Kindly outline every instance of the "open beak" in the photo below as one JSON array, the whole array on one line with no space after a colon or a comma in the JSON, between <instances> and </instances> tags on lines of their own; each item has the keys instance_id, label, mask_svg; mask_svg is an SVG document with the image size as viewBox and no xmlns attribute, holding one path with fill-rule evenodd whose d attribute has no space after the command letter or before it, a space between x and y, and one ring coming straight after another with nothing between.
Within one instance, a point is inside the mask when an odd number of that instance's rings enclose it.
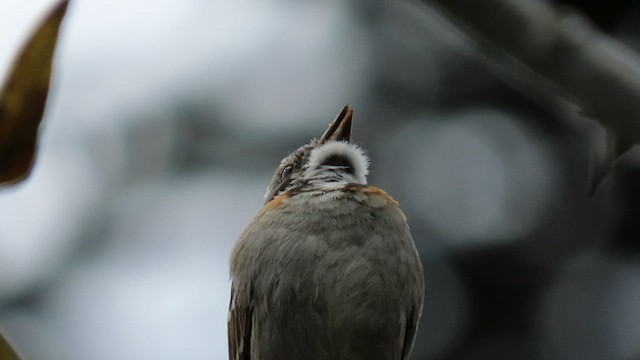
<instances>
[{"instance_id":1,"label":"open beak","mask_svg":"<svg viewBox=\"0 0 640 360\"><path fill-rule=\"evenodd\" d=\"M325 143L329 141L350 141L351 127L352 120L353 116L353 112L348 105L345 105L334 121L330 125L326 132L322 136L320 139L321 144Z\"/></svg>"}]
</instances>

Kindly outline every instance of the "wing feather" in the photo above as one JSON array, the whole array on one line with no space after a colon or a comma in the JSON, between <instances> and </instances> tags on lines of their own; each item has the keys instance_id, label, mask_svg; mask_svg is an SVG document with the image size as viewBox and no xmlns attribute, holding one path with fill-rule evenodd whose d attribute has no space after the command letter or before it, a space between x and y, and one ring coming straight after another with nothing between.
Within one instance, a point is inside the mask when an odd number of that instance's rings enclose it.
<instances>
[{"instance_id":1,"label":"wing feather","mask_svg":"<svg viewBox=\"0 0 640 360\"><path fill-rule=\"evenodd\" d=\"M413 347L416 336L417 330L418 321L420 316L419 311L416 307L413 307L411 312L407 316L405 327L406 327L405 332L404 342L402 351L401 360L408 360L411 354L411 351Z\"/></svg>"},{"instance_id":2,"label":"wing feather","mask_svg":"<svg viewBox=\"0 0 640 360\"><path fill-rule=\"evenodd\" d=\"M251 354L250 349L252 325L252 310L248 301L241 294L237 294L234 286L232 283L228 320L228 334L229 360L250 360Z\"/></svg>"}]
</instances>

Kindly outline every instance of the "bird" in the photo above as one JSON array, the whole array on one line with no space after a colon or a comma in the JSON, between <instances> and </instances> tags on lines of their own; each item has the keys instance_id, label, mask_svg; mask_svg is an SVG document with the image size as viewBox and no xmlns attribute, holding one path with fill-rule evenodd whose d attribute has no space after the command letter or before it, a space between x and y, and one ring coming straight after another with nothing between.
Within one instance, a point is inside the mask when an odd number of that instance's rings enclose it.
<instances>
[{"instance_id":1,"label":"bird","mask_svg":"<svg viewBox=\"0 0 640 360\"><path fill-rule=\"evenodd\" d=\"M352 109L346 104L323 135L300 147L281 161L267 189L265 203L238 238L231 251L230 264L231 292L228 317L229 360L406 360L410 357L423 307L425 287L423 267L405 216L396 201L380 188L367 184L369 159L362 148L351 142Z\"/></svg>"}]
</instances>

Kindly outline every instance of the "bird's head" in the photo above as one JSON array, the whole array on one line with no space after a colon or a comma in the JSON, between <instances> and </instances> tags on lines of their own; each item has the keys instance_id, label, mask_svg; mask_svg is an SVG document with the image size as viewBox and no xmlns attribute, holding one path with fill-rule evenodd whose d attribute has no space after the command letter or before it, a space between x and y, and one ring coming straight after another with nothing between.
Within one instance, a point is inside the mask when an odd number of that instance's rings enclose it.
<instances>
[{"instance_id":1,"label":"bird's head","mask_svg":"<svg viewBox=\"0 0 640 360\"><path fill-rule=\"evenodd\" d=\"M350 142L351 125L353 117L353 112L347 104L320 139L314 139L308 144L302 146L282 160L275 173L265 195L265 199L267 203L280 194L296 189L300 189L306 186L311 186L321 189L324 184L331 185L338 183L351 183L366 184L368 171L369 161L363 150Z\"/></svg>"}]
</instances>

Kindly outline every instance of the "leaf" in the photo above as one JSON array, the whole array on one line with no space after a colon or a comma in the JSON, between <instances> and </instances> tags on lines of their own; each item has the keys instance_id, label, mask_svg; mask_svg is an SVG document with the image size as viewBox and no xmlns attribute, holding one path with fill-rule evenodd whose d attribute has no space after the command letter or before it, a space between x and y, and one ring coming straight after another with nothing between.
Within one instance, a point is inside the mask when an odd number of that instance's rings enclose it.
<instances>
[{"instance_id":1,"label":"leaf","mask_svg":"<svg viewBox=\"0 0 640 360\"><path fill-rule=\"evenodd\" d=\"M16 354L12 349L8 342L3 336L0 332L0 359L5 360L19 360L19 358Z\"/></svg>"},{"instance_id":2,"label":"leaf","mask_svg":"<svg viewBox=\"0 0 640 360\"><path fill-rule=\"evenodd\" d=\"M48 95L53 56L57 41L59 28L68 6L68 0L63 0L58 3L40 25L17 58L4 86L0 91L0 185L19 181L25 178L29 173L35 156L38 130L44 111ZM0 360L20 360L5 337L0 332Z\"/></svg>"},{"instance_id":3,"label":"leaf","mask_svg":"<svg viewBox=\"0 0 640 360\"><path fill-rule=\"evenodd\" d=\"M68 0L62 0L55 5L33 34L15 61L4 86L0 91L0 184L12 183L24 179L30 172L36 152L38 130L44 111L48 95L53 56L57 41L59 28L68 6Z\"/></svg>"}]
</instances>

